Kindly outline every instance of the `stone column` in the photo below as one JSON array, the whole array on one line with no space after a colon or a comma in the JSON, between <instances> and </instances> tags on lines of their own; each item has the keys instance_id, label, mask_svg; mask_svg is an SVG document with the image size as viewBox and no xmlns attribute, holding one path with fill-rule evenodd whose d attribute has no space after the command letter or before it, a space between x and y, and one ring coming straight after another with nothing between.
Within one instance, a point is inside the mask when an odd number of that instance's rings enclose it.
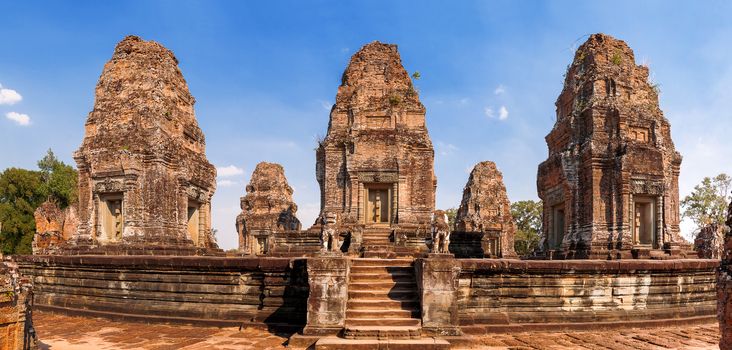
<instances>
[{"instance_id":1,"label":"stone column","mask_svg":"<svg viewBox=\"0 0 732 350\"><path fill-rule=\"evenodd\" d=\"M307 323L303 331L303 335L334 335L341 331L345 326L348 285L349 259L341 256L328 256L307 259L307 268L309 288L307 311Z\"/></svg>"},{"instance_id":2,"label":"stone column","mask_svg":"<svg viewBox=\"0 0 732 350\"><path fill-rule=\"evenodd\" d=\"M424 331L430 334L445 336L458 335L462 333L459 327L458 300L458 280L461 269L460 262L453 258L451 254L429 254L428 258L418 260L415 265L419 291L421 299L422 325Z\"/></svg>"},{"instance_id":3,"label":"stone column","mask_svg":"<svg viewBox=\"0 0 732 350\"><path fill-rule=\"evenodd\" d=\"M654 245L653 249L661 249L663 245L664 240L663 219L664 213L663 198L662 194L656 197L655 203L655 226Z\"/></svg>"}]
</instances>

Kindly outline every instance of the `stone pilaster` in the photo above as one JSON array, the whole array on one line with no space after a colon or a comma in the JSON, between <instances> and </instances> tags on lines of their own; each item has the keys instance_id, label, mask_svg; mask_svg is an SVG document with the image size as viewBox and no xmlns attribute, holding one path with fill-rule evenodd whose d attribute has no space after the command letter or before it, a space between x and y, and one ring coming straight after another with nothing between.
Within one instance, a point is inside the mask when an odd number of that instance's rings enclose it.
<instances>
[{"instance_id":1,"label":"stone pilaster","mask_svg":"<svg viewBox=\"0 0 732 350\"><path fill-rule=\"evenodd\" d=\"M335 335L345 327L346 308L348 297L348 283L349 259L339 256L322 256L324 257L310 258L307 262L307 268L309 288L307 311L307 324L303 331L303 335Z\"/></svg>"},{"instance_id":2,"label":"stone pilaster","mask_svg":"<svg viewBox=\"0 0 732 350\"><path fill-rule=\"evenodd\" d=\"M429 254L429 258L418 260L416 264L419 291L421 300L422 322L423 330L427 333L444 336L453 335L460 335L458 308L458 279L461 268L460 263L450 254Z\"/></svg>"}]
</instances>

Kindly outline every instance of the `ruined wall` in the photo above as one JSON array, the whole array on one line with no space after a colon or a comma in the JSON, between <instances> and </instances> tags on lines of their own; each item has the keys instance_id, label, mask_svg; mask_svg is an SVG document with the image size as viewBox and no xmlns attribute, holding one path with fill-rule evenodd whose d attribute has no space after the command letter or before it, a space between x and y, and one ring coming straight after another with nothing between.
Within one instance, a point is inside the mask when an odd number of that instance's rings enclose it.
<instances>
[{"instance_id":1,"label":"ruined wall","mask_svg":"<svg viewBox=\"0 0 732 350\"><path fill-rule=\"evenodd\" d=\"M514 238L516 231L516 226L510 211L510 202L508 198L502 175L493 161L484 161L475 165L464 188L462 201L456 215L455 224L455 230L463 232L478 232L482 233L481 241L485 257L517 257L514 248ZM468 235L455 235L458 240ZM457 242L453 245L457 247Z\"/></svg>"},{"instance_id":2,"label":"ruined wall","mask_svg":"<svg viewBox=\"0 0 732 350\"><path fill-rule=\"evenodd\" d=\"M292 198L293 190L288 183L282 166L274 163L261 162L256 166L249 183L246 187L246 195L242 197L240 204L242 211L237 217L236 225L239 238L239 250L246 254L264 254L269 252L270 237L274 232L299 231L301 227L300 221L296 218L297 207Z\"/></svg>"},{"instance_id":3,"label":"ruined wall","mask_svg":"<svg viewBox=\"0 0 732 350\"><path fill-rule=\"evenodd\" d=\"M717 313L720 329L720 338L719 347L723 350L732 349L732 228L732 210L732 203L730 203L727 216L726 225L728 229L725 230L723 251L719 268L717 272Z\"/></svg>"},{"instance_id":4,"label":"ruined wall","mask_svg":"<svg viewBox=\"0 0 732 350\"><path fill-rule=\"evenodd\" d=\"M17 350L36 349L36 344L35 333L33 328L31 311L32 303L33 287L29 278L21 274L16 263L8 257L4 257L0 254L0 350Z\"/></svg>"},{"instance_id":5,"label":"ruined wall","mask_svg":"<svg viewBox=\"0 0 732 350\"><path fill-rule=\"evenodd\" d=\"M463 330L510 329L511 326L553 323L571 324L588 323L600 328L600 323L618 322L626 327L632 323L714 316L716 300L714 271L718 265L718 261L682 259L659 261L646 260L596 261L525 261L509 259L481 260L466 259L461 261L462 267L459 290L459 303L461 323Z\"/></svg>"},{"instance_id":6,"label":"ruined wall","mask_svg":"<svg viewBox=\"0 0 732 350\"><path fill-rule=\"evenodd\" d=\"M217 246L211 232L210 213L210 201L215 189L216 169L206 160L204 135L197 123L193 107L195 102L178 66L178 61L172 52L155 42L129 35L117 45L110 61L105 65L96 88L94 107L87 118L83 143L74 155L79 171L79 231L73 240L74 246L137 245L143 248L149 246L169 246L209 248Z\"/></svg>"},{"instance_id":7,"label":"ruined wall","mask_svg":"<svg viewBox=\"0 0 732 350\"><path fill-rule=\"evenodd\" d=\"M316 175L321 189L321 211L338 213L340 217L366 224L368 218L365 205L369 186L378 185L389 191L391 197L388 204L393 208L387 223L393 226L405 224L429 223L430 214L434 209L436 179L434 173L434 150L425 125L425 109L420 100L409 75L402 65L396 45L373 42L361 48L351 59L344 73L330 116L327 135L317 149Z\"/></svg>"},{"instance_id":8,"label":"ruined wall","mask_svg":"<svg viewBox=\"0 0 732 350\"><path fill-rule=\"evenodd\" d=\"M537 184L539 195L544 204L543 241L542 248L545 253L552 251L560 257L602 259L628 257L656 257L652 251L664 250L667 255L681 255L691 247L679 236L679 209L678 176L682 157L675 149L671 138L670 125L659 107L657 90L650 80L648 66L636 65L633 52L626 43L603 34L594 34L578 49L565 77L564 87L556 102L556 123L546 138L549 151L548 159L539 166ZM640 218L634 216L647 212L649 222L638 230ZM647 224L652 234L642 234Z\"/></svg>"},{"instance_id":9,"label":"ruined wall","mask_svg":"<svg viewBox=\"0 0 732 350\"><path fill-rule=\"evenodd\" d=\"M36 288L34 303L37 308L69 312L81 312L110 317L119 317L149 321L176 321L236 325L250 322L270 325L285 324L297 325L304 324L308 288L304 262L278 258L168 257L156 256L30 256L21 258L19 262L24 273L32 278Z\"/></svg>"},{"instance_id":10,"label":"ruined wall","mask_svg":"<svg viewBox=\"0 0 732 350\"><path fill-rule=\"evenodd\" d=\"M55 202L49 200L41 204L34 212L34 218L36 226L36 232L32 244L33 254L43 254L56 253L60 245L70 239L77 231L79 223L75 204L61 210Z\"/></svg>"}]
</instances>

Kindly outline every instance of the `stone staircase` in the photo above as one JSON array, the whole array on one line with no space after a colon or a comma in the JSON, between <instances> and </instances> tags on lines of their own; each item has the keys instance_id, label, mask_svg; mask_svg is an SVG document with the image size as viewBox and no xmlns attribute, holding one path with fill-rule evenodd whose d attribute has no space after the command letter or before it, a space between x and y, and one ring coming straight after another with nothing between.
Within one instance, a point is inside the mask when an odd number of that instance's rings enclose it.
<instances>
[{"instance_id":1,"label":"stone staircase","mask_svg":"<svg viewBox=\"0 0 732 350\"><path fill-rule=\"evenodd\" d=\"M363 232L362 241L363 258L390 258L395 257L392 251L393 251L392 247L393 245L390 239L391 233L391 229L387 226L382 227L378 226L374 227L366 227Z\"/></svg>"},{"instance_id":2,"label":"stone staircase","mask_svg":"<svg viewBox=\"0 0 732 350\"><path fill-rule=\"evenodd\" d=\"M376 339L415 339L421 336L421 323L420 306L412 259L363 259L352 259L348 289L348 299L346 311L346 324L344 336L351 339L367 338Z\"/></svg>"}]
</instances>

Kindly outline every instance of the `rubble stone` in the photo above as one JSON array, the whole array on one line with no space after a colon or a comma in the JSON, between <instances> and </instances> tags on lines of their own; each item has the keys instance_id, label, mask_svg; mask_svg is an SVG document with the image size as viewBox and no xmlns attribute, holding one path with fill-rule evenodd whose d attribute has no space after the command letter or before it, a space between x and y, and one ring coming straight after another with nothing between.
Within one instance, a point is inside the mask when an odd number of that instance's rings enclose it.
<instances>
[{"instance_id":1,"label":"rubble stone","mask_svg":"<svg viewBox=\"0 0 732 350\"><path fill-rule=\"evenodd\" d=\"M246 187L246 195L241 198L241 207L242 211L237 217L237 230L239 237L239 250L248 254L263 254L268 252L268 239L274 232L291 231L297 231L301 229L301 222L296 218L297 207L292 198L293 190L288 183L282 166L274 163L261 162L256 166L249 183Z\"/></svg>"},{"instance_id":2,"label":"rubble stone","mask_svg":"<svg viewBox=\"0 0 732 350\"><path fill-rule=\"evenodd\" d=\"M32 244L33 254L48 254L57 252L59 246L73 236L78 228L78 220L74 204L68 207L62 211L55 202L48 200L40 205L34 213L34 217L36 226L36 232Z\"/></svg>"},{"instance_id":3,"label":"rubble stone","mask_svg":"<svg viewBox=\"0 0 732 350\"><path fill-rule=\"evenodd\" d=\"M28 350L37 348L35 332L32 320L32 297L33 291L32 280L21 274L16 263L8 257L3 257L0 253L0 350Z\"/></svg>"},{"instance_id":4,"label":"rubble stone","mask_svg":"<svg viewBox=\"0 0 732 350\"><path fill-rule=\"evenodd\" d=\"M702 228L699 233L698 233L694 242L694 248L699 258L708 259L721 259L723 251L723 246L726 227L725 225L711 224Z\"/></svg>"},{"instance_id":5,"label":"rubble stone","mask_svg":"<svg viewBox=\"0 0 732 350\"><path fill-rule=\"evenodd\" d=\"M546 138L549 151L548 159L539 165L537 184L539 195L544 204L542 249L546 255L565 258L588 258L655 257L684 254L691 246L679 236L679 201L678 178L682 157L675 149L671 138L670 125L659 108L657 88L649 79L649 67L636 65L633 52L625 42L603 34L594 34L578 49L565 77L564 87L556 103L556 123Z\"/></svg>"},{"instance_id":6,"label":"rubble stone","mask_svg":"<svg viewBox=\"0 0 732 350\"><path fill-rule=\"evenodd\" d=\"M517 257L514 248L514 238L516 231L516 225L510 211L511 206L503 180L502 174L498 169L495 163L490 161L486 161L476 164L471 173L463 191L463 197L455 218L455 230L463 232L483 232L482 243L485 247L484 252L485 256L500 257Z\"/></svg>"},{"instance_id":7,"label":"rubble stone","mask_svg":"<svg viewBox=\"0 0 732 350\"><path fill-rule=\"evenodd\" d=\"M156 42L143 40L135 36L128 36L117 45L111 59L105 66L96 88L95 104L85 124L85 135L82 145L74 155L79 171L79 230L73 241L78 246L135 246L141 249L164 246L192 248L216 248L216 243L211 230L210 201L215 189L216 169L206 160L204 135L197 123L193 108L195 101L189 90L172 52Z\"/></svg>"}]
</instances>

